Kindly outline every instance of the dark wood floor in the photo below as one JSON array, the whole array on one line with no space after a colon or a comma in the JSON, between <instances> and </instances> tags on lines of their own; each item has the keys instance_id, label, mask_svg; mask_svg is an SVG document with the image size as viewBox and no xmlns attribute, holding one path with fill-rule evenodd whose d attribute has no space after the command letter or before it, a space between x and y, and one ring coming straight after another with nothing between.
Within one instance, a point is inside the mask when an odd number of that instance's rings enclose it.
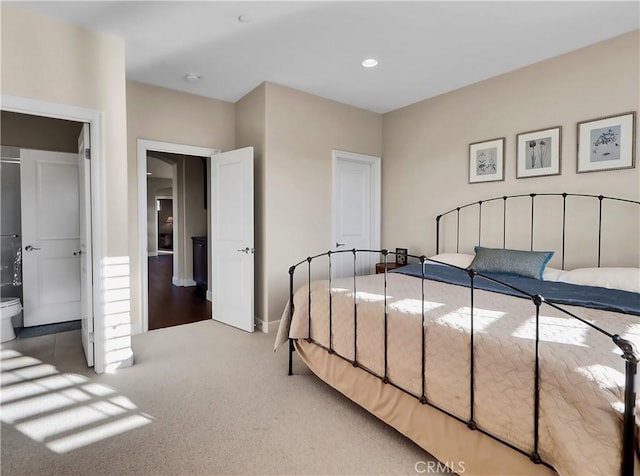
<instances>
[{"instance_id":1,"label":"dark wood floor","mask_svg":"<svg viewBox=\"0 0 640 476\"><path fill-rule=\"evenodd\" d=\"M211 318L211 304L204 295L199 295L194 287L181 287L172 285L173 255L168 254L148 257L148 274L149 278L148 301L149 330L195 322Z\"/></svg>"}]
</instances>

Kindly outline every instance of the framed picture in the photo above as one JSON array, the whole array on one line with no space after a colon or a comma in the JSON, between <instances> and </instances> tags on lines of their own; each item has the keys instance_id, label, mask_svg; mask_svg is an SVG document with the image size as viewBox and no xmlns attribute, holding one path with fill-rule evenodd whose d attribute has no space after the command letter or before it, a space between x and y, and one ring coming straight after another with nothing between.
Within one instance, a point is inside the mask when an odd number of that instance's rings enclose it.
<instances>
[{"instance_id":1,"label":"framed picture","mask_svg":"<svg viewBox=\"0 0 640 476\"><path fill-rule=\"evenodd\" d=\"M517 134L517 155L516 178L523 178L552 175L559 175L561 172L561 126L557 126L552 128Z\"/></svg>"},{"instance_id":2,"label":"framed picture","mask_svg":"<svg viewBox=\"0 0 640 476\"><path fill-rule=\"evenodd\" d=\"M396 262L396 264L401 265L406 265L407 261L408 249L402 248L396 248L395 256Z\"/></svg>"},{"instance_id":3,"label":"framed picture","mask_svg":"<svg viewBox=\"0 0 640 476\"><path fill-rule=\"evenodd\" d=\"M474 183L500 181L504 180L504 160L505 138L499 138L481 142L473 143L469 145L469 183Z\"/></svg>"},{"instance_id":4,"label":"framed picture","mask_svg":"<svg viewBox=\"0 0 640 476\"><path fill-rule=\"evenodd\" d=\"M635 164L635 111L623 114L595 119L578 123L577 128L578 145L577 168L577 173L629 168L633 168Z\"/></svg>"}]
</instances>

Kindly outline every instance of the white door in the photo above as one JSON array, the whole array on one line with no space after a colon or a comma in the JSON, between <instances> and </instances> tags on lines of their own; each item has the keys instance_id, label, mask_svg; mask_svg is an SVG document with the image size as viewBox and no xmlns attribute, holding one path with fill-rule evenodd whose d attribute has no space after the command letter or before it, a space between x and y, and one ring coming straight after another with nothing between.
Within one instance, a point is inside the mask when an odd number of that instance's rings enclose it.
<instances>
[{"instance_id":1,"label":"white door","mask_svg":"<svg viewBox=\"0 0 640 476\"><path fill-rule=\"evenodd\" d=\"M338 251L355 249L376 250L380 248L380 158L341 151L333 151L333 232L331 250ZM332 276L337 277L352 276L354 269L353 253L337 253L332 257ZM372 253L358 253L356 261L356 271L357 275L370 274L373 270L380 256Z\"/></svg>"},{"instance_id":2,"label":"white door","mask_svg":"<svg viewBox=\"0 0 640 476\"><path fill-rule=\"evenodd\" d=\"M212 288L212 315L213 319L249 332L254 330L254 246L253 165L254 155L253 146L242 149L211 155L211 262Z\"/></svg>"},{"instance_id":3,"label":"white door","mask_svg":"<svg viewBox=\"0 0 640 476\"><path fill-rule=\"evenodd\" d=\"M80 288L82 335L82 343L89 368L94 365L93 312L92 245L91 196L91 170L89 124L84 123L78 141L79 183L80 238L78 253L80 258Z\"/></svg>"},{"instance_id":4,"label":"white door","mask_svg":"<svg viewBox=\"0 0 640 476\"><path fill-rule=\"evenodd\" d=\"M79 171L78 154L21 149L21 208L22 220L24 325L26 327L80 319L80 257L77 253L80 248Z\"/></svg>"}]
</instances>

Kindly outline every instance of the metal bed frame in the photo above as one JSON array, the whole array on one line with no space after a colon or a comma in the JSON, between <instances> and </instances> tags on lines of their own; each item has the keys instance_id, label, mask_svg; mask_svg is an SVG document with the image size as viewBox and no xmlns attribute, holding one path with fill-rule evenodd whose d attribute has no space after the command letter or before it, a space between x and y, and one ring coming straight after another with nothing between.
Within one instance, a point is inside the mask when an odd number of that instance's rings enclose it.
<instances>
[{"instance_id":1,"label":"metal bed frame","mask_svg":"<svg viewBox=\"0 0 640 476\"><path fill-rule=\"evenodd\" d=\"M622 357L625 361L625 407L623 420L621 476L630 476L634 475L635 411L636 396L635 381L640 355L632 343L593 324L549 301L539 294L532 295L519 289L470 269L467 270L470 286L470 370L469 389L470 417L467 421L428 401L426 397L425 376L425 335L423 331L421 356L422 374L422 393L417 395L392 382L387 373L387 265L388 256L397 254L387 250L370 250L354 249L350 250L331 251L306 258L289 268L290 300L289 319L293 320L294 273L299 266L307 262L307 282L311 283L311 262L326 257L328 261L329 291L329 348L313 339L311 333L311 290L309 285L308 298L309 306L307 342L315 345L363 370L401 391L463 423L472 431L478 431L529 457L532 462L554 468L538 455L539 432L540 379L539 350L539 321L541 305L547 305L583 323L612 340L622 351ZM534 432L533 451L529 453L477 426L475 419L475 400L474 317L474 281L477 276L509 288L530 300L535 307L535 352L533 418ZM371 253L382 255L384 262L384 375L379 375L358 362L357 355L358 328L357 283L357 255ZM333 347L331 287L332 257L341 253L353 254L354 334L354 359L340 355ZM602 235L602 202L606 200L631 203L640 207L640 201L627 200L599 195L571 194L533 194L504 196L476 202L452 209L436 218L436 252L440 252L440 222L442 217L455 212L457 220L456 251L459 251L460 229L460 210L474 206L478 206L478 244L480 243L482 224L482 203L503 199L503 224L504 228L503 247L506 247L506 218L507 200L511 198L531 197L531 250L533 250L534 230L534 206L536 196L562 196L563 207L562 218L562 266L564 270L566 226L566 198L572 196L598 199L598 242L597 263L600 268ZM422 328L425 322L425 263L432 261L424 256L407 255L422 264ZM289 375L293 375L293 366L294 339L289 338Z\"/></svg>"},{"instance_id":2,"label":"metal bed frame","mask_svg":"<svg viewBox=\"0 0 640 476\"><path fill-rule=\"evenodd\" d=\"M441 225L441 219L455 212L456 214L456 252L459 252L460 246L460 210L477 206L478 212L478 245L481 245L482 231L482 205L491 202L502 200L503 204L503 238L502 247L506 249L507 229L507 199L513 199L530 197L530 250L533 251L534 247L534 233L535 201L536 197L562 197L562 231L561 268L564 269L565 265L566 237L566 220L567 198L571 197L594 198L598 200L598 222L597 267L600 267L601 263L603 201L622 202L639 205L640 202L631 200L598 195L567 193L531 193L516 195L502 196L470 203L450 210L436 217L436 254L440 253Z\"/></svg>"}]
</instances>

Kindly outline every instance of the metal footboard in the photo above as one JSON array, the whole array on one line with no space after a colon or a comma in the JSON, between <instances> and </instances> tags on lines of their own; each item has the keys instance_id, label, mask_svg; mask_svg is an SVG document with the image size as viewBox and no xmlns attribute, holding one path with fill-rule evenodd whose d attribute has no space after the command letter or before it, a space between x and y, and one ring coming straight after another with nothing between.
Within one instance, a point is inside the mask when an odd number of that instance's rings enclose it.
<instances>
[{"instance_id":1,"label":"metal footboard","mask_svg":"<svg viewBox=\"0 0 640 476\"><path fill-rule=\"evenodd\" d=\"M607 331L551 302L546 301L544 296L530 294L507 284L472 270L467 270L470 287L470 367L469 390L470 418L466 420L429 401L426 396L425 367L425 280L425 264L432 261L424 256L407 255L422 264L421 288L422 316L422 339L421 348L422 390L420 395L410 391L390 380L387 370L388 337L387 290L387 257L396 253L386 250L354 250L329 251L306 259L289 268L290 284L290 319L292 323L294 311L294 274L297 269L307 263L308 303L308 327L306 341L324 349L329 353L344 360L401 391L463 423L472 431L478 431L530 458L532 462L553 468L539 456L538 452L540 407L540 357L539 353L540 335L540 310L542 305L548 305L564 314L585 324L594 330L612 340L622 351L622 357L625 361L625 406L622 439L622 451L621 474L625 476L633 476L634 472L635 412L636 393L635 378L640 356L631 342ZM476 404L475 400L474 317L474 301L475 289L474 282L479 276L499 285L507 287L528 299L535 308L535 353L533 414L532 415L534 434L533 449L530 453L481 428L476 424L475 415ZM385 264L384 277L384 373L380 375L364 366L358 360L358 333L357 277L355 273L358 255L374 253L382 256ZM354 300L354 354L353 359L340 354L333 346L333 313L331 297L331 275L332 257L341 253L349 253L353 254L354 270L353 282ZM313 339L311 324L311 263L325 256L328 260L329 284L329 347ZM289 375L293 374L293 365L294 340L289 338Z\"/></svg>"}]
</instances>

